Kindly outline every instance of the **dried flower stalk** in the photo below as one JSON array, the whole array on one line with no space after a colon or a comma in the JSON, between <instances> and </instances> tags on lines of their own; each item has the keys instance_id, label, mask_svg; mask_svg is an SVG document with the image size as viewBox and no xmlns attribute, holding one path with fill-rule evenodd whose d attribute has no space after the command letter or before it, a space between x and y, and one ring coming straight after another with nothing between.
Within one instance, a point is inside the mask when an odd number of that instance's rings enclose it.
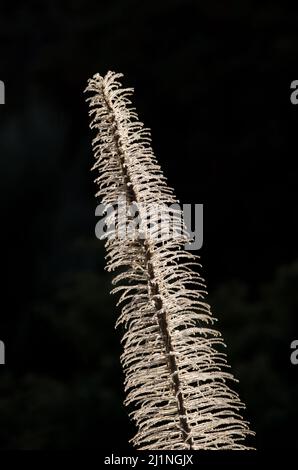
<instances>
[{"instance_id":1,"label":"dried flower stalk","mask_svg":"<svg viewBox=\"0 0 298 470\"><path fill-rule=\"evenodd\" d=\"M121 360L126 375L125 388L127 393L126 404L132 408L131 416L136 423L138 432L131 442L139 449L173 450L178 449L210 450L225 449L248 449L244 442L247 435L252 433L238 411L244 407L237 394L229 388L227 381L236 379L228 372L225 354L217 350L218 344L224 345L221 334L212 327L215 320L211 314L210 307L204 300L206 292L203 280L191 265L198 265L197 257L182 248L188 238L184 231L180 237L161 242L140 237L133 240L106 239L108 271L120 270L112 282L116 287L111 291L122 293L118 304L124 304L117 325L124 324L126 330L123 337L124 350ZM92 94L88 99L92 118L90 127L97 132L92 144L96 162L93 168L100 173L96 180L99 187L97 194L104 204L113 204L121 195L130 203L150 205L157 202L161 204L177 203L172 189L168 187L150 145L150 130L144 129L129 99L134 89L121 87L118 79L123 75L109 72L103 77L97 74L89 80L86 90ZM147 224L141 219L140 229Z\"/></svg>"}]
</instances>

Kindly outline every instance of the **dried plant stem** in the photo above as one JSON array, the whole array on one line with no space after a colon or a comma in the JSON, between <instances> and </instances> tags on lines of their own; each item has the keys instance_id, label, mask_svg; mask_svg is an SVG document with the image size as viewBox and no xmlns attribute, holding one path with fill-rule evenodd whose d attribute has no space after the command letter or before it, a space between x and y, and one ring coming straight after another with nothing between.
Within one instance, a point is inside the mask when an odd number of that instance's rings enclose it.
<instances>
[{"instance_id":1,"label":"dried plant stem","mask_svg":"<svg viewBox=\"0 0 298 470\"><path fill-rule=\"evenodd\" d=\"M121 360L126 374L125 387L127 394L126 404L133 407L132 416L139 430L131 442L140 449L248 449L242 442L247 435L252 433L237 411L244 407L237 394L228 387L227 380L234 380L233 376L224 370L227 366L224 354L218 352L215 346L219 344L224 345L220 333L207 325L214 322L208 304L204 302L205 288L202 278L191 269L198 258L182 249L188 238L184 231L180 238L161 243L145 237L129 240L108 239L106 243L108 254L107 270L123 269L114 279L113 284L118 286L111 292L122 292L119 302L124 304L117 325L124 324L126 331L123 337L124 351ZM88 99L90 103L91 127L97 130L93 145L96 162L94 166L100 173L96 180L99 186L98 194L105 204L114 203L120 195L124 195L128 203L145 204L167 204L176 202L172 189L168 187L150 146L148 132L139 121L127 97L132 93L132 89L122 89L117 79L122 75L109 72L104 78L97 74L89 82L87 89L93 95ZM147 222L141 218L140 230Z\"/></svg>"},{"instance_id":2,"label":"dried plant stem","mask_svg":"<svg viewBox=\"0 0 298 470\"><path fill-rule=\"evenodd\" d=\"M162 301L160 297L158 284L155 280L154 271L151 262L151 253L149 247L146 256L146 263L149 275L149 287L154 300L157 313L157 316L160 328L160 333L163 340L170 374L173 384L173 390L174 394L177 399L177 409L179 417L183 441L188 445L190 450L193 449L193 440L190 434L190 428L188 422L182 393L180 385L179 371L169 330L166 311L163 307Z\"/></svg>"},{"instance_id":3,"label":"dried plant stem","mask_svg":"<svg viewBox=\"0 0 298 470\"><path fill-rule=\"evenodd\" d=\"M145 262L148 272L148 288L155 305L160 330L160 334L163 340L170 374L173 384L173 392L177 399L177 411L179 416L183 440L189 445L189 449L193 449L193 441L190 435L190 428L187 419L182 393L180 387L179 371L177 365L168 326L167 317L167 312L163 308L163 304L159 292L158 282L154 274L154 270L152 260L152 254L150 245L147 241L140 240L139 243L143 246L145 253ZM102 84L102 94L104 98L105 104L111 116L111 126L114 127L114 140L117 151L126 189L127 198L130 203L134 202L139 203L138 199L135 192L133 184L130 179L125 157L125 151L121 143L119 128L113 109L112 105L106 92Z\"/></svg>"}]
</instances>

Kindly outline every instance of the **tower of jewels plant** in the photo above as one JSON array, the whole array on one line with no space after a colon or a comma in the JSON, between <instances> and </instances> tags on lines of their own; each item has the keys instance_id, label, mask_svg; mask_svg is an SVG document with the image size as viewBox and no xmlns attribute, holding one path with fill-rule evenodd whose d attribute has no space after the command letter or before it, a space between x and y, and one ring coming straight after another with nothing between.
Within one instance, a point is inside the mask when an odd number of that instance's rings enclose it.
<instances>
[{"instance_id":1,"label":"tower of jewels plant","mask_svg":"<svg viewBox=\"0 0 298 470\"><path fill-rule=\"evenodd\" d=\"M123 76L110 71L104 76L97 74L89 80L87 88L91 120L90 128L96 133L92 143L95 159L94 169L97 173L98 196L104 205L113 205L121 198L139 208L139 223L136 237L106 237L107 271L116 271L112 293L120 293L121 312L117 322L123 329L123 351L121 360L125 375L126 403L137 430L132 442L137 449L174 450L215 450L226 449L243 450L248 448L245 442L248 435L252 433L241 415L241 410L244 406L237 393L230 388L230 382L236 379L229 373L225 354L220 350L224 343L221 335L213 326L215 320L205 299L205 283L197 271L198 257L183 248L189 239L186 230L182 230L180 236L161 238L144 235L148 225L144 209L156 206L155 220L162 226L163 222L158 211L158 206L178 203L173 190L169 188L150 145L150 133L139 120L130 100L133 89L123 88L118 79ZM174 210L171 217L180 217L179 210Z\"/></svg>"}]
</instances>

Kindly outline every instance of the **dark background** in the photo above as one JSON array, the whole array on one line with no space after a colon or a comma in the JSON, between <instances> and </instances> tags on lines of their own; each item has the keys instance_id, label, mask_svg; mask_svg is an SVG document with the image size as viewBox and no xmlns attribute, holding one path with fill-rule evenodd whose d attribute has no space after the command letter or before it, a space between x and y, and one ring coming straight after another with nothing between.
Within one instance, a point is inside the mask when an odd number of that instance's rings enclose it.
<instances>
[{"instance_id":1,"label":"dark background","mask_svg":"<svg viewBox=\"0 0 298 470\"><path fill-rule=\"evenodd\" d=\"M297 204L298 200L296 161L298 110L290 101L290 83L298 78L298 10L281 1L163 0L146 2L134 0L102 1L49 1L1 4L0 26L0 78L6 84L6 104L0 107L1 206L1 260L2 280L0 338L6 345L7 364L0 367L0 449L84 449L125 450L134 431L123 405L123 378L119 364L120 334L113 330L117 316L116 299L109 295L110 277L104 270L104 248L95 237L95 174L89 173L93 162L87 110L83 94L87 79L97 72L103 74L110 70L124 72L124 85L136 87L135 103L141 119L152 129L154 150L181 203L204 203L204 245L201 251L204 276L208 283L212 307L228 346L227 352L234 373L241 383L236 387L247 406L247 417L257 434L255 444L260 449L297 449L298 389L298 367L290 363L290 342L298 337L296 316L298 304Z\"/></svg>"}]
</instances>

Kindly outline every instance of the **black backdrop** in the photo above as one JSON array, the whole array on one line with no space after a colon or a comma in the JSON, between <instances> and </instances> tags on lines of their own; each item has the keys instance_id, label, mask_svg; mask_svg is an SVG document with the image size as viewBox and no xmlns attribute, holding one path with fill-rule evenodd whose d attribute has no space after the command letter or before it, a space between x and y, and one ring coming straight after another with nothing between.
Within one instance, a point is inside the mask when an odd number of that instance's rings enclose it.
<instances>
[{"instance_id":1,"label":"black backdrop","mask_svg":"<svg viewBox=\"0 0 298 470\"><path fill-rule=\"evenodd\" d=\"M109 296L110 276L104 272L104 248L94 235L96 203L90 168L93 164L87 110L83 94L87 79L95 73L113 70L125 73L124 85L136 87L135 104L141 119L152 129L153 147L163 168L181 203L204 203L204 243L201 253L212 306L228 346L229 361L240 382L237 388L247 407L247 416L257 434L256 444L259 449L298 448L297 435L294 431L297 420L298 367L290 363L290 342L298 337L296 317L298 304L297 201L296 151L298 110L290 101L290 83L298 77L298 11L281 2L164 0L147 2L133 0L89 1L11 2L1 6L0 29L0 78L6 85L6 104L0 106L2 281L0 339L6 344L6 365L0 367L0 449L127 449L133 430L123 406L122 374L119 364L119 334L113 330L117 312L114 299Z\"/></svg>"}]
</instances>

